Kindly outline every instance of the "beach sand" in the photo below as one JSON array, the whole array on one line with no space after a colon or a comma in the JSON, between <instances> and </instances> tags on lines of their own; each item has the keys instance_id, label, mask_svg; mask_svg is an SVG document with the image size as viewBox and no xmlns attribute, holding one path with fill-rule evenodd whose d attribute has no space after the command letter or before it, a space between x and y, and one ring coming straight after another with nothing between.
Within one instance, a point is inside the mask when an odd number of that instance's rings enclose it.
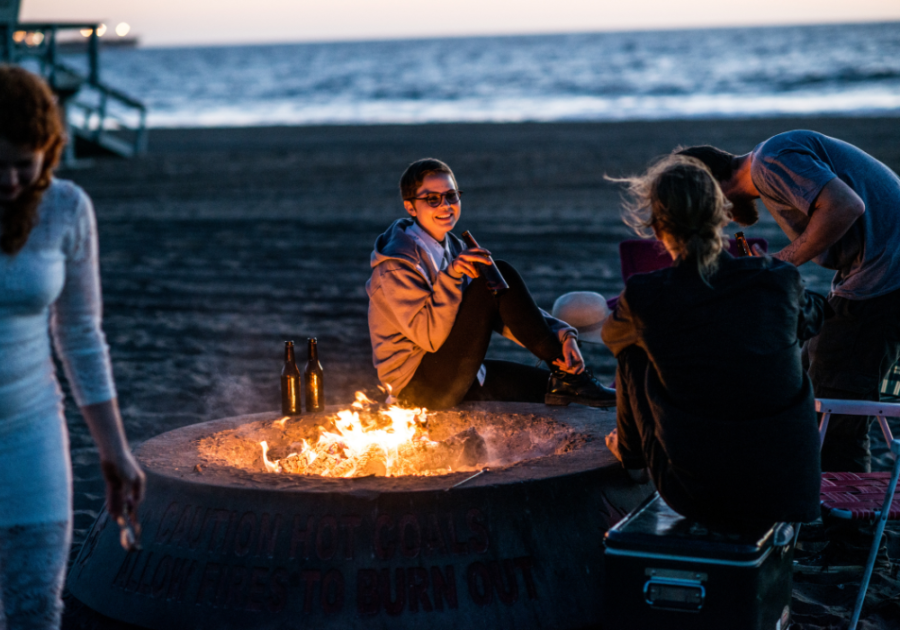
<instances>
[{"instance_id":1,"label":"beach sand","mask_svg":"<svg viewBox=\"0 0 900 630\"><path fill-rule=\"evenodd\" d=\"M293 339L305 359L304 339L318 337L329 403L349 402L355 390L377 391L366 324L368 260L374 238L403 213L397 190L399 176L410 161L429 155L449 162L465 195L458 232L469 228L483 245L518 268L541 306L549 310L556 296L571 290L594 290L611 297L622 289L617 244L631 235L620 220L619 188L602 177L635 173L676 146L708 143L741 154L777 132L798 128L814 129L854 143L900 172L900 118L807 118L623 123L582 123L152 130L148 155L130 161L100 160L59 174L82 185L94 200L99 224L105 320L125 422L133 445L185 424L277 408L283 341ZM102 505L103 491L95 452L83 423L69 402L68 409L75 477L75 553ZM854 582L797 583L793 610L800 629L838 628L856 598ZM874 596L864 614L870 628L900 628L900 581L877 574L870 590ZM603 381L612 381L615 365L602 346L584 346L586 359ZM774 251L788 242L765 212L760 223L744 231L751 237L766 237ZM532 362L530 355L505 339L494 340L489 357ZM801 271L812 289L827 293L831 273L808 264ZM66 627L98 627L101 623L72 601ZM900 559L900 536L891 531L892 556ZM890 456L880 447L877 465L888 466Z\"/></svg>"}]
</instances>

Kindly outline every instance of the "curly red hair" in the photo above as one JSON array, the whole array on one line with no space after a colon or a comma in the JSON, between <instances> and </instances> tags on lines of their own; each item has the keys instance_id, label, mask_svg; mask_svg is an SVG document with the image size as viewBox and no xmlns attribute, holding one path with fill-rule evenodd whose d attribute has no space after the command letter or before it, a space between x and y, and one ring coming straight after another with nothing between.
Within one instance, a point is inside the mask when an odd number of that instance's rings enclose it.
<instances>
[{"instance_id":1,"label":"curly red hair","mask_svg":"<svg viewBox=\"0 0 900 630\"><path fill-rule=\"evenodd\" d=\"M0 219L0 249L11 256L19 252L25 244L37 220L37 209L44 193L51 183L53 171L58 164L66 140L65 125L55 96L45 81L38 76L17 66L0 65L0 137L19 148L43 153L43 164L38 180L13 201L0 205L2 212Z\"/></svg>"}]
</instances>

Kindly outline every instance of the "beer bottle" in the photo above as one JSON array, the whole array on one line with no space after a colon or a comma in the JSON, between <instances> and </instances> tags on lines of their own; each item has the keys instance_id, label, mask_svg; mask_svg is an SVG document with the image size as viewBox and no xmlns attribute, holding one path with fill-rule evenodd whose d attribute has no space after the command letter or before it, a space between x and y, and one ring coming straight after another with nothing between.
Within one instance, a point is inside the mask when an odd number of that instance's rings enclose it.
<instances>
[{"instance_id":1,"label":"beer bottle","mask_svg":"<svg viewBox=\"0 0 900 630\"><path fill-rule=\"evenodd\" d=\"M294 346L292 341L285 341L285 356L284 363L281 374L281 389L282 411L282 415L299 415L301 412L300 389L300 373L295 361Z\"/></svg>"},{"instance_id":2,"label":"beer bottle","mask_svg":"<svg viewBox=\"0 0 900 630\"><path fill-rule=\"evenodd\" d=\"M742 231L737 231L734 236L737 242L738 249L740 257L753 256L752 250L750 248L749 244Z\"/></svg>"},{"instance_id":3,"label":"beer bottle","mask_svg":"<svg viewBox=\"0 0 900 630\"><path fill-rule=\"evenodd\" d=\"M317 338L308 338L308 361L304 373L304 379L306 410L308 412L324 411L325 404L323 382L323 369L318 359Z\"/></svg>"},{"instance_id":4,"label":"beer bottle","mask_svg":"<svg viewBox=\"0 0 900 630\"><path fill-rule=\"evenodd\" d=\"M495 295L508 289L508 285L491 256L489 265L479 263L475 264L482 276L484 276L488 287ZM470 232L466 231L461 235L468 248L478 248L479 245Z\"/></svg>"}]
</instances>

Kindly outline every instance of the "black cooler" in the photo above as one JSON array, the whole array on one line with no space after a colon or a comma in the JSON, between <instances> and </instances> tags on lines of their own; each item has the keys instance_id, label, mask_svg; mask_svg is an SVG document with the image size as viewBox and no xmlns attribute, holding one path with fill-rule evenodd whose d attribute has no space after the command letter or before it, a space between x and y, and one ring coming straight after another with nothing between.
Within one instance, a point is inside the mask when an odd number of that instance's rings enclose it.
<instances>
[{"instance_id":1,"label":"black cooler","mask_svg":"<svg viewBox=\"0 0 900 630\"><path fill-rule=\"evenodd\" d=\"M785 523L737 534L714 532L674 512L657 493L607 532L605 542L604 630L724 630L783 630L789 626L795 527Z\"/></svg>"}]
</instances>

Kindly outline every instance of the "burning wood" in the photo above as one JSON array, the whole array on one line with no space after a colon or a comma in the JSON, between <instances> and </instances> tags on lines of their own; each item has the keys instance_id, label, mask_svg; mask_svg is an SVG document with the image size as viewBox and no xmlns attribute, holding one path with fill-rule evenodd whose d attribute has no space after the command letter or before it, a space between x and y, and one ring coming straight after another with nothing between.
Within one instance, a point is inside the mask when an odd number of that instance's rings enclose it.
<instances>
[{"instance_id":1,"label":"burning wood","mask_svg":"<svg viewBox=\"0 0 900 630\"><path fill-rule=\"evenodd\" d=\"M323 428L315 441L304 439L292 445L296 450L279 459L270 460L268 442L261 441L263 464L268 472L343 477L417 475L439 475L462 469L466 470L487 461L487 447L485 441L473 427L441 441L431 441L427 428L427 411L423 409L408 409L392 406L385 409L359 392L353 410L341 411ZM275 422L284 427L286 418Z\"/></svg>"}]
</instances>

